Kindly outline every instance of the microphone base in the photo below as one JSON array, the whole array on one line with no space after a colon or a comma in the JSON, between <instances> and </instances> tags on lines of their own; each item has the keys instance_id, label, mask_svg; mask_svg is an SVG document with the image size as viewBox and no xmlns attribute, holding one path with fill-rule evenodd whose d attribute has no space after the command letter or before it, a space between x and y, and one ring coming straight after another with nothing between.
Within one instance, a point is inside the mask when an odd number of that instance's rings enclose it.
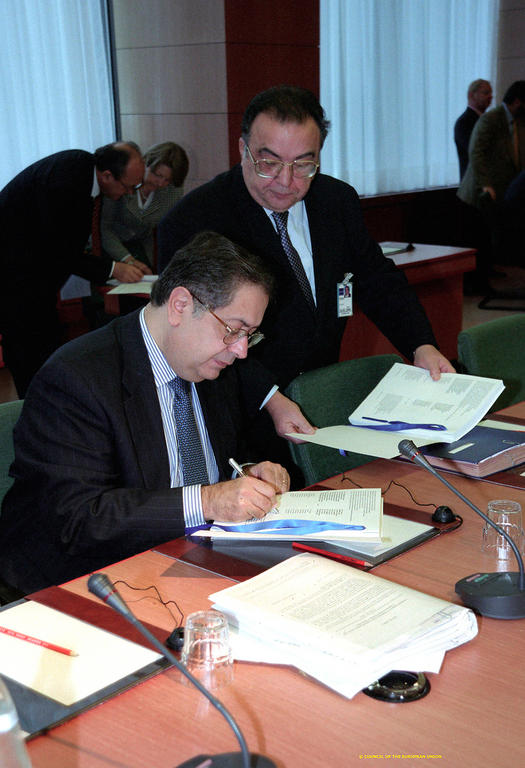
<instances>
[{"instance_id":1,"label":"microphone base","mask_svg":"<svg viewBox=\"0 0 525 768\"><path fill-rule=\"evenodd\" d=\"M493 573L476 573L462 579L456 583L455 590L465 605L473 609L483 616L500 619L516 619L525 618L525 590L519 590L519 572L495 572Z\"/></svg>"},{"instance_id":2,"label":"microphone base","mask_svg":"<svg viewBox=\"0 0 525 768\"><path fill-rule=\"evenodd\" d=\"M209 768L243 768L243 756L241 752L233 752L229 753L224 753L213 755L201 755L187 760L175 768L197 768L208 760L212 760ZM254 753L250 753L250 768L277 768L275 763L270 759L264 756Z\"/></svg>"}]
</instances>

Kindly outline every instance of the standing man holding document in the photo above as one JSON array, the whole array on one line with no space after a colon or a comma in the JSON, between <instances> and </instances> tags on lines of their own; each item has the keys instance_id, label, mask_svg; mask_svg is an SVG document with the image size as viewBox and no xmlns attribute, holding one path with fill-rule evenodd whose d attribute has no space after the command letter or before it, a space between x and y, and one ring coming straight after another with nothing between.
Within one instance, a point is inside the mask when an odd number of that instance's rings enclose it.
<instances>
[{"instance_id":1,"label":"standing man holding document","mask_svg":"<svg viewBox=\"0 0 525 768\"><path fill-rule=\"evenodd\" d=\"M436 380L442 372L454 369L436 348L434 335L420 302L401 271L381 251L364 226L357 193L350 185L320 173L320 152L329 127L324 111L314 94L300 87L276 86L256 95L245 110L239 142L240 164L186 195L159 224L159 270L167 263L175 250L202 229L214 229L259 255L277 277L277 294L264 319L265 345L257 349L249 365L243 365L244 387L255 409L263 406L271 417L279 436L293 431L308 432L307 424L297 430L294 406L279 393L266 399L273 384L283 388L300 373L337 362L347 317L352 311L352 299L344 295L351 292L363 310L401 352L418 366L428 369ZM265 435L261 445L268 444L273 430L259 423L254 431Z\"/></svg>"},{"instance_id":2,"label":"standing man holding document","mask_svg":"<svg viewBox=\"0 0 525 768\"><path fill-rule=\"evenodd\" d=\"M0 230L2 234L2 247L0 251L0 331L5 361L13 377L19 398L23 399L32 376L63 340L56 307L58 292L69 277L74 274L102 284L112 276L124 282L135 282L141 279L143 273L135 266L114 261L106 256L95 257L84 249L97 219L96 213L103 194L115 201L130 193L143 182L144 162L137 146L124 142L116 142L99 148L93 153L75 149L58 152L35 162L17 175L0 192Z\"/></svg>"},{"instance_id":3,"label":"standing man holding document","mask_svg":"<svg viewBox=\"0 0 525 768\"><path fill-rule=\"evenodd\" d=\"M181 535L212 520L238 521L261 517L273 507L276 494L289 490L289 476L282 466L266 461L244 469L246 476L233 479L228 460L234 455L241 463L250 459L241 436L242 406L235 360L247 357L248 347L261 339L258 332L274 282L258 258L215 233L203 233L178 252L153 287L151 301L144 309L118 318L109 325L66 344L51 357L35 376L14 434L15 458L11 471L15 481L4 500L0 521L0 580L22 592L31 592L76 577Z\"/></svg>"}]
</instances>

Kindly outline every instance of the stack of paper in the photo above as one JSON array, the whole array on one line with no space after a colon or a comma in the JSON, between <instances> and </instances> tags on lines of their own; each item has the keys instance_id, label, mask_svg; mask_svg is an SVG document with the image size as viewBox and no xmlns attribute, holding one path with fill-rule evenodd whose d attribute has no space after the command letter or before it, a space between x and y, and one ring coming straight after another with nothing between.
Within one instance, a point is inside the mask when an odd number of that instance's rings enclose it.
<instances>
[{"instance_id":1,"label":"stack of paper","mask_svg":"<svg viewBox=\"0 0 525 768\"><path fill-rule=\"evenodd\" d=\"M358 540L381 541L383 503L379 487L370 489L356 489L288 492L281 496L276 508L259 520L250 520L235 524L215 520L210 529L197 531L192 535L217 539L234 539L296 541L304 539L353 541Z\"/></svg>"},{"instance_id":2,"label":"stack of paper","mask_svg":"<svg viewBox=\"0 0 525 768\"><path fill-rule=\"evenodd\" d=\"M477 633L477 621L472 611L316 555L302 554L287 560L252 579L211 595L212 606L226 614L233 628L232 641L235 658L260 662L288 664L298 668L349 698L392 669L438 672L446 651L472 639Z\"/></svg>"}]
</instances>

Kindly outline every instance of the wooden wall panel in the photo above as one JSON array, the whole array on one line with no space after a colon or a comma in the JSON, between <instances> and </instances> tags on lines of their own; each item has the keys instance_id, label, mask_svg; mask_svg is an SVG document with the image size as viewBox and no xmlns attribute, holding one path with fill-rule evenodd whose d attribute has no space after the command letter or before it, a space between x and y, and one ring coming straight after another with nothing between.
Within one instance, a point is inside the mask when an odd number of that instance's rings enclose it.
<instances>
[{"instance_id":1,"label":"wooden wall panel","mask_svg":"<svg viewBox=\"0 0 525 768\"><path fill-rule=\"evenodd\" d=\"M228 121L230 161L233 166L239 160L238 143L242 115L248 103L255 94L273 85L285 83L307 87L319 96L319 0L224 0L225 18Z\"/></svg>"}]
</instances>

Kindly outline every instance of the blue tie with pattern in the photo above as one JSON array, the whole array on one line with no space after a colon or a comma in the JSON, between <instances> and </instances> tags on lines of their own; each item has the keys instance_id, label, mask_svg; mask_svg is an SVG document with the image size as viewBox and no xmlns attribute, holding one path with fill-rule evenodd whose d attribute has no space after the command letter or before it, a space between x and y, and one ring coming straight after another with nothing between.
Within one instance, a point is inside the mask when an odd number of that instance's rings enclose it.
<instances>
[{"instance_id":1,"label":"blue tie with pattern","mask_svg":"<svg viewBox=\"0 0 525 768\"><path fill-rule=\"evenodd\" d=\"M173 411L176 425L178 450L181 461L184 486L200 483L208 485L209 481L204 453L193 410L190 385L188 381L178 377L167 383L173 394Z\"/></svg>"},{"instance_id":2,"label":"blue tie with pattern","mask_svg":"<svg viewBox=\"0 0 525 768\"><path fill-rule=\"evenodd\" d=\"M290 239L287 228L288 211L282 212L272 212L272 216L276 224L281 243L290 264L303 293L310 307L315 310L315 304L310 284L307 277L301 260Z\"/></svg>"}]
</instances>

